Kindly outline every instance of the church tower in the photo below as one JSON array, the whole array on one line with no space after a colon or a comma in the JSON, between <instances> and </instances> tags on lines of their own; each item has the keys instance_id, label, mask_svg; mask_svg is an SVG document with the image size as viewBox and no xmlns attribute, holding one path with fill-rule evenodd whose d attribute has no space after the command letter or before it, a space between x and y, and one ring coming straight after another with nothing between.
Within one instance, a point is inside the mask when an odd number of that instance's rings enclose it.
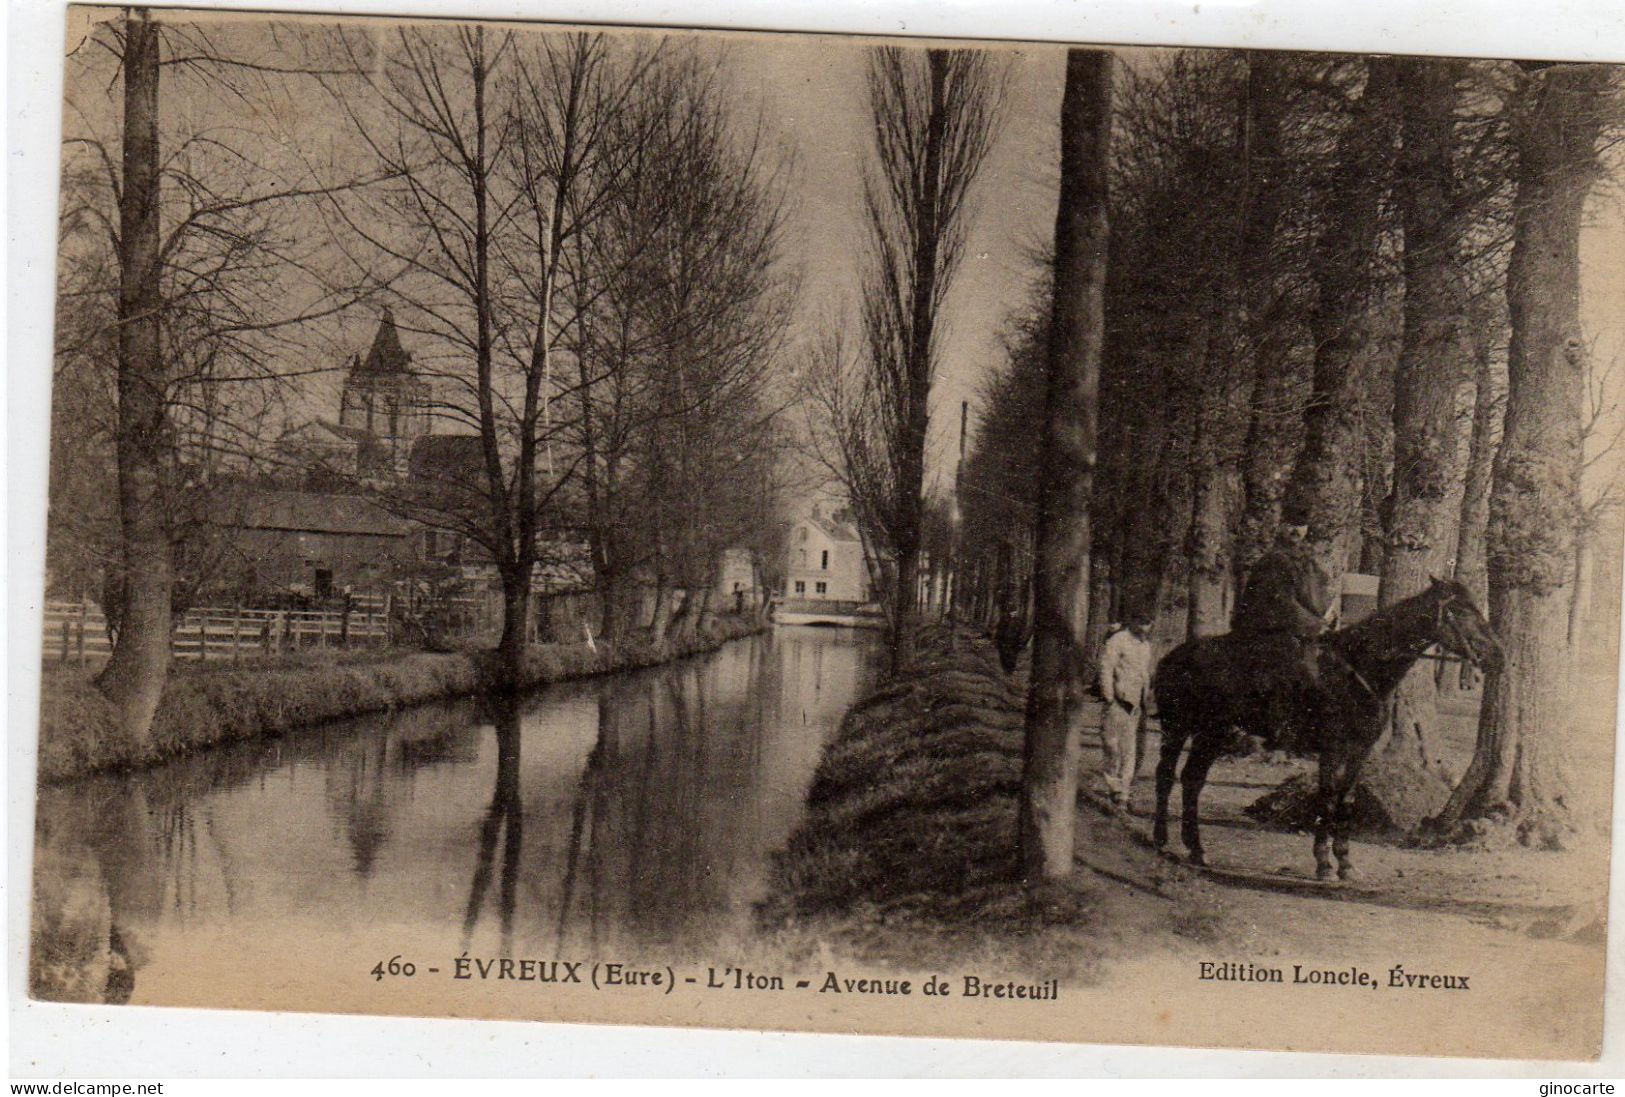
<instances>
[{"instance_id":1,"label":"church tower","mask_svg":"<svg viewBox=\"0 0 1625 1097\"><path fill-rule=\"evenodd\" d=\"M380 443L379 464L386 462L395 475L404 475L412 443L428 431L428 386L411 370L411 356L402 347L391 309L385 308L367 356L352 356L343 385L339 425L367 431Z\"/></svg>"}]
</instances>

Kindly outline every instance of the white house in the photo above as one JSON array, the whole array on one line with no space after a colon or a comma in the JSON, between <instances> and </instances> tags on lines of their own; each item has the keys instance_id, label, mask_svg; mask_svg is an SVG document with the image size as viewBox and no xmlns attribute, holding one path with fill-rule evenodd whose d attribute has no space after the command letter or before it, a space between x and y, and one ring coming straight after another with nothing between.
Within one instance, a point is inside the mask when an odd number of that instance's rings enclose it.
<instances>
[{"instance_id":1,"label":"white house","mask_svg":"<svg viewBox=\"0 0 1625 1097\"><path fill-rule=\"evenodd\" d=\"M861 603L871 600L869 574L865 562L863 545L856 529L850 522L814 514L796 523L790 531L784 595L786 599L822 600Z\"/></svg>"}]
</instances>

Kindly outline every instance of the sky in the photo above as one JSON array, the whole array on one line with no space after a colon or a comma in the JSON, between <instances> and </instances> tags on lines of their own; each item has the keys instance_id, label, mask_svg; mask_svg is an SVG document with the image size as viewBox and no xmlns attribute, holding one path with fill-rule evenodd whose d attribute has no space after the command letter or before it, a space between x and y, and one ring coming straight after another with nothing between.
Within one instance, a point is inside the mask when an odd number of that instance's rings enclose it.
<instances>
[{"instance_id":1,"label":"sky","mask_svg":"<svg viewBox=\"0 0 1625 1097\"><path fill-rule=\"evenodd\" d=\"M1032 256L1052 238L1058 185L1058 125L1066 52L1058 46L994 47L1008 60L1008 82L1000 135L978 182L969 246L944 311L946 326L933 396L927 492L949 488L956 454L959 402L970 400L970 429L974 437L981 381L1002 359L1000 333L1012 312L1028 308L1038 270ZM804 298L799 338L807 338L828 314L855 318L853 297L863 258L862 226L858 218L862 167L869 150L862 41L830 38L734 36L733 59L742 91L759 94L764 118L798 154L792 250L803 264ZM1606 157L1615 183L1597 189L1590 202L1581 241L1581 320L1600 361L1621 360L1620 378L1625 381L1625 147L1615 146ZM1119 49L1119 64L1144 65L1159 50ZM1620 476L1618 460L1596 475Z\"/></svg>"},{"instance_id":2,"label":"sky","mask_svg":"<svg viewBox=\"0 0 1625 1097\"><path fill-rule=\"evenodd\" d=\"M867 41L856 37L737 34L722 35L743 121L758 119L788 166L789 223L785 246L787 264L799 274L801 294L796 320L787 334L786 364L832 323L853 331L866 247L860 214L863 166L871 154L864 76ZM951 481L961 400L970 402L973 433L982 381L1003 357L1000 335L1012 313L1029 307L1039 270L1033 258L1052 237L1057 193L1058 123L1065 53L1059 45L992 46L1005 69L1006 85L997 138L973 192L967 248L943 311L927 468L927 493L946 491ZM1617 147L1609 153L1618 182L1595 193L1582 243L1582 319L1601 359L1625 358L1625 152ZM360 308L326 339L334 370L311 381L310 414L335 415L340 368L350 348L363 353L377 321L373 311ZM328 128L319 111L277 124L318 136ZM1124 64L1144 66L1157 50L1119 50Z\"/></svg>"},{"instance_id":3,"label":"sky","mask_svg":"<svg viewBox=\"0 0 1625 1097\"><path fill-rule=\"evenodd\" d=\"M971 226L963 261L943 310L940 359L933 393L929 475L944 490L956 456L960 401L971 400L973 432L980 379L1001 358L1000 332L1012 311L1026 308L1038 273L1032 255L1053 235L1058 175L1058 122L1065 54L1061 48L1000 48L1009 76L998 135L974 192ZM861 277L865 245L860 213L862 170L870 151L864 46L856 41L783 37L736 45L731 53L741 91L760 95L764 119L797 152L791 250L802 264L803 298L796 339L807 339L832 317L856 325L856 290Z\"/></svg>"}]
</instances>

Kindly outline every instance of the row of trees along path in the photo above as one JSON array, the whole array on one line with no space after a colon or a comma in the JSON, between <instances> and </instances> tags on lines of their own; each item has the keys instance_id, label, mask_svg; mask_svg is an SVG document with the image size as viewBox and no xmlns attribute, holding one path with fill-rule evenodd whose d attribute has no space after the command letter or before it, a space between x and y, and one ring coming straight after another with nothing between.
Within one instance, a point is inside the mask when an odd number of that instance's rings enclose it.
<instances>
[{"instance_id":1,"label":"row of trees along path","mask_svg":"<svg viewBox=\"0 0 1625 1097\"><path fill-rule=\"evenodd\" d=\"M1486 683L1476 751L1464 779L1432 804L1436 825L1499 813L1528 845L1559 846L1572 831L1564 769L1573 721L1570 626L1584 499L1588 346L1580 325L1579 240L1583 214L1618 107L1617 72L1609 66L1250 54L1183 54L1157 73L1125 73L1115 108L1109 54L1073 50L1061 115L1061 185L1048 324L1019 324L967 473L968 544L1007 549L1013 516L1030 515L1035 641L1021 819L1022 859L1031 880L1069 874L1084 673L1107 622L1126 606L1162 600L1182 575L1190 635L1224 630L1230 592L1282 518L1309 526L1311 542L1335 576L1355 550L1381 578L1380 603L1399 601L1451 570L1483 594L1509 658ZM1414 675L1396 699L1384 763L1427 773L1432 676ZM990 431L1026 428L1007 406L1032 407L1041 391L1045 440L1036 453ZM1094 477L1096 400L1104 411L1102 471Z\"/></svg>"}]
</instances>

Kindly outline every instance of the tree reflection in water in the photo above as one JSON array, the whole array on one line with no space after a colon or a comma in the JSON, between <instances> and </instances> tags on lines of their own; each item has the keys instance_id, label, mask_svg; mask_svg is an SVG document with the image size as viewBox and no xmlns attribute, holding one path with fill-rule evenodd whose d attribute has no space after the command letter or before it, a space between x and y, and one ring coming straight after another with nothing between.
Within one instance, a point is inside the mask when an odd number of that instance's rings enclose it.
<instances>
[{"instance_id":1,"label":"tree reflection in water","mask_svg":"<svg viewBox=\"0 0 1625 1097\"><path fill-rule=\"evenodd\" d=\"M794 827L822 743L870 679L874 646L847 635L789 631L730 644L711 656L516 697L424 707L259 743L206 752L164 767L44 789L40 797L30 987L35 996L78 1001L167 1000L177 985L192 994L188 973L230 963L246 942L287 933L316 957L409 939L437 949L460 941L483 955L696 959L749 929L751 903L762 896L768 858Z\"/></svg>"},{"instance_id":2,"label":"tree reflection in water","mask_svg":"<svg viewBox=\"0 0 1625 1097\"><path fill-rule=\"evenodd\" d=\"M498 896L498 910L501 944L504 955L512 953L514 914L522 848L524 816L520 780L521 738L520 697L515 694L505 692L488 697L488 716L494 726L497 752L497 771L491 801L480 824L477 860L463 922L462 948L466 951L478 922L485 895L490 886L498 837L502 837L502 859Z\"/></svg>"}]
</instances>

